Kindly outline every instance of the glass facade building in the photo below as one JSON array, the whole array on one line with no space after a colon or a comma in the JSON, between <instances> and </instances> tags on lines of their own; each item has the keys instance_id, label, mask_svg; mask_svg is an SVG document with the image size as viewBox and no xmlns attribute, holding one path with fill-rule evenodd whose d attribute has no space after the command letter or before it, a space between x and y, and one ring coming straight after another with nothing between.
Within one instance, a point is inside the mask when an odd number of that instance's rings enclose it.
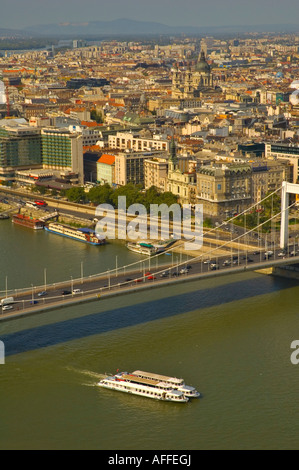
<instances>
[{"instance_id":1,"label":"glass facade building","mask_svg":"<svg viewBox=\"0 0 299 470\"><path fill-rule=\"evenodd\" d=\"M40 131L27 128L18 128L0 127L0 167L4 168L9 167L13 168L23 166L21 167L41 165L42 161L41 146L41 140Z\"/></svg>"}]
</instances>

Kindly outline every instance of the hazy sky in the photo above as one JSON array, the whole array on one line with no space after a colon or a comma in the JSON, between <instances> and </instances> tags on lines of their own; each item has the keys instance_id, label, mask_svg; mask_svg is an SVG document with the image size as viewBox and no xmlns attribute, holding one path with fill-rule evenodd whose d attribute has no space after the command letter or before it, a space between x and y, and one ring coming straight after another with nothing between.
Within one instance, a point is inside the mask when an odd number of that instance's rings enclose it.
<instances>
[{"instance_id":1,"label":"hazy sky","mask_svg":"<svg viewBox=\"0 0 299 470\"><path fill-rule=\"evenodd\" d=\"M0 0L0 28L20 28L37 24L44 24L64 22L74 22L100 20L107 21L122 18L126 18L145 21L155 21L173 26L178 25L203 26L244 25L288 23L294 24L299 22L299 0Z\"/></svg>"}]
</instances>

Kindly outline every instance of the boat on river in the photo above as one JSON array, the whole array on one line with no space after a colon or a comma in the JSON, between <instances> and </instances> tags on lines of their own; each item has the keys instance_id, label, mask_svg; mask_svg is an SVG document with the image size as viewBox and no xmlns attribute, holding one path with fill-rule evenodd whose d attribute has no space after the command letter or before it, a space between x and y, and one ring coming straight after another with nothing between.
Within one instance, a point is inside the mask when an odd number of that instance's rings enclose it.
<instances>
[{"instance_id":1,"label":"boat on river","mask_svg":"<svg viewBox=\"0 0 299 470\"><path fill-rule=\"evenodd\" d=\"M189 401L189 398L198 397L199 393L192 387L186 386L182 380L156 374L151 374L140 371L136 371L132 373L120 372L112 376L107 376L96 385L113 390L129 393L136 395L163 401L168 401L181 403L185 403ZM173 379L167 381L163 379Z\"/></svg>"},{"instance_id":2,"label":"boat on river","mask_svg":"<svg viewBox=\"0 0 299 470\"><path fill-rule=\"evenodd\" d=\"M59 235L79 241L87 243L93 245L102 245L106 243L106 238L100 238L96 235L94 230L87 228L76 228L58 223L53 222L44 227L46 231Z\"/></svg>"},{"instance_id":3,"label":"boat on river","mask_svg":"<svg viewBox=\"0 0 299 470\"><path fill-rule=\"evenodd\" d=\"M38 219L22 214L16 214L12 216L12 222L16 224L36 230L43 229L45 224L42 220Z\"/></svg>"},{"instance_id":4,"label":"boat on river","mask_svg":"<svg viewBox=\"0 0 299 470\"><path fill-rule=\"evenodd\" d=\"M157 245L151 243L141 242L136 243L132 242L128 242L126 246L131 251L141 254L149 256L164 252L165 250L165 246Z\"/></svg>"},{"instance_id":5,"label":"boat on river","mask_svg":"<svg viewBox=\"0 0 299 470\"><path fill-rule=\"evenodd\" d=\"M174 389L183 393L185 397L192 398L198 398L201 394L193 387L185 384L184 380L181 378L172 377L143 371L137 370L131 373L133 374L131 375L146 379L157 380L161 383L166 383L164 384L171 385Z\"/></svg>"}]
</instances>

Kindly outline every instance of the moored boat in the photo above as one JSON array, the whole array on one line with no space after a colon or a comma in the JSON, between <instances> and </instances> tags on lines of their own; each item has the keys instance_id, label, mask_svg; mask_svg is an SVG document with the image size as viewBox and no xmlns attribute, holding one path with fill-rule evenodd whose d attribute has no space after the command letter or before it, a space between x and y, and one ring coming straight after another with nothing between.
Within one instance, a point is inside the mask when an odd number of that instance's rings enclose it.
<instances>
[{"instance_id":1,"label":"moored boat","mask_svg":"<svg viewBox=\"0 0 299 470\"><path fill-rule=\"evenodd\" d=\"M43 229L45 224L42 220L38 219L22 214L16 214L12 216L12 222L16 224L30 228L36 230Z\"/></svg>"},{"instance_id":2,"label":"moored boat","mask_svg":"<svg viewBox=\"0 0 299 470\"><path fill-rule=\"evenodd\" d=\"M102 245L106 243L106 239L97 237L94 230L87 228L75 228L65 225L59 223L53 222L44 227L46 231L59 235L83 242L93 245Z\"/></svg>"},{"instance_id":3,"label":"moored boat","mask_svg":"<svg viewBox=\"0 0 299 470\"><path fill-rule=\"evenodd\" d=\"M154 246L152 244L144 243L136 243L128 242L127 245L126 245L129 250L137 253L149 256L156 254L156 250Z\"/></svg>"}]
</instances>

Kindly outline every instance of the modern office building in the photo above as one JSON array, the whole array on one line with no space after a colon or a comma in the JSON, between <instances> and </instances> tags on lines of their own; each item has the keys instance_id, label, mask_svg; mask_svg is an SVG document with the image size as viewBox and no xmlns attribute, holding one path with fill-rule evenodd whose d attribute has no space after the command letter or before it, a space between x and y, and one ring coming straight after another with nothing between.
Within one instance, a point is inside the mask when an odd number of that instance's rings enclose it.
<instances>
[{"instance_id":1,"label":"modern office building","mask_svg":"<svg viewBox=\"0 0 299 470\"><path fill-rule=\"evenodd\" d=\"M70 172L78 175L78 180L79 184L84 184L83 155L82 134L70 131L66 129L54 128L50 127L41 129L42 155L42 160L43 168L50 168L56 170L60 170L63 172Z\"/></svg>"},{"instance_id":2,"label":"modern office building","mask_svg":"<svg viewBox=\"0 0 299 470\"><path fill-rule=\"evenodd\" d=\"M265 155L267 159L282 160L286 160L290 162L293 166L293 183L299 183L299 166L298 162L299 158L299 145L290 145L279 143L265 143Z\"/></svg>"},{"instance_id":3,"label":"modern office building","mask_svg":"<svg viewBox=\"0 0 299 470\"><path fill-rule=\"evenodd\" d=\"M0 126L0 179L3 181L11 181L14 174L14 170L19 169L37 168L42 166L41 145L41 140L40 131L22 123L12 120L9 124Z\"/></svg>"},{"instance_id":4,"label":"modern office building","mask_svg":"<svg viewBox=\"0 0 299 470\"><path fill-rule=\"evenodd\" d=\"M130 183L136 184L140 184L144 187L144 161L151 158L154 158L160 152L143 152L122 152L115 155L115 184L121 186Z\"/></svg>"}]
</instances>

